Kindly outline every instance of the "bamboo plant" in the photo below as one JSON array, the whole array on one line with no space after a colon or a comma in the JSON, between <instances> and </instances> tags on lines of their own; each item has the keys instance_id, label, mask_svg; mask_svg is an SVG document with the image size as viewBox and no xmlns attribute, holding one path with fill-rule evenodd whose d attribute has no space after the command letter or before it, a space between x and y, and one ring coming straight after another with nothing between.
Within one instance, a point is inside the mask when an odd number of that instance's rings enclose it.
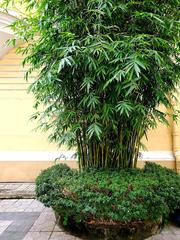
<instances>
[{"instance_id":1,"label":"bamboo plant","mask_svg":"<svg viewBox=\"0 0 180 240\"><path fill-rule=\"evenodd\" d=\"M26 42L26 47L18 49L27 55L23 63L32 65L26 75L27 79L34 70L40 71L38 77L30 87L30 91L34 94L37 108L43 105L43 111L37 111L32 118L38 118L40 127L44 130L50 130L50 140L56 142L60 145L65 144L70 147L76 147L79 161L80 168L90 167L105 168L131 168L136 166L142 139L149 129L156 127L158 121L166 123L167 113L159 110L159 105L164 105L166 109L171 109L173 119L177 116L170 101L175 97L174 93L179 81L179 19L179 0L154 1L148 0L135 1L131 0L30 0L25 0L28 14L15 22L12 27L18 37ZM6 9L14 1L6 0L3 5Z\"/></svg>"}]
</instances>

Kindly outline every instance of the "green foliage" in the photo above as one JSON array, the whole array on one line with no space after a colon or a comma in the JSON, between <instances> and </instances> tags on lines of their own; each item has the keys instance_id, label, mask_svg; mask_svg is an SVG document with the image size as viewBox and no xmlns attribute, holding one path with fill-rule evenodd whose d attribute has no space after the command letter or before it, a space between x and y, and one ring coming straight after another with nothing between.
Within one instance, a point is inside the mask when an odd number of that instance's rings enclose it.
<instances>
[{"instance_id":1,"label":"green foliage","mask_svg":"<svg viewBox=\"0 0 180 240\"><path fill-rule=\"evenodd\" d=\"M30 63L32 67L27 74L27 78L34 70L40 71L37 79L31 86L30 91L34 93L36 101L35 106L44 105L45 110L34 115L34 118L38 118L42 130L51 130L50 140L55 141L60 145L65 144L71 147L76 145L81 167L93 166L107 168L115 167L119 168L136 167L141 138L145 135L148 129L155 127L158 121L167 123L166 118L167 114L158 110L160 104L169 109L173 109L170 99L174 98L173 93L179 81L179 4L179 0L154 1L150 0L143 0L139 1L129 0L49 0L35 1L23 0L32 14L19 20L12 26L18 37L27 43L26 47L19 50L27 54L24 63ZM14 0L5 0L6 5Z\"/></svg>"},{"instance_id":2,"label":"green foliage","mask_svg":"<svg viewBox=\"0 0 180 240\"><path fill-rule=\"evenodd\" d=\"M174 209L176 209L180 208L180 191L179 192L178 188L180 189L180 175L176 172L174 170L168 169L164 167L164 168L154 163L150 163L146 163L144 172L150 174L151 174L156 177L161 184L160 185L158 190L158 194L163 198L167 200L164 203L171 213L172 213Z\"/></svg>"},{"instance_id":3,"label":"green foliage","mask_svg":"<svg viewBox=\"0 0 180 240\"><path fill-rule=\"evenodd\" d=\"M45 205L50 207L51 205L48 204L48 200L50 196L53 200L53 196L55 197L55 199L60 189L57 189L57 181L67 175L68 176L70 177L73 176L73 172L67 165L63 164L56 164L53 166L43 171L42 172L37 178L36 181L36 190L37 194L40 193L43 197L43 201L45 204Z\"/></svg>"},{"instance_id":4,"label":"green foliage","mask_svg":"<svg viewBox=\"0 0 180 240\"><path fill-rule=\"evenodd\" d=\"M69 170L64 172L64 173L58 170L62 168L58 165L42 172L36 181L37 186L36 191L38 199L47 206L51 206L65 221L67 224L72 219L77 222L102 221L115 221L126 222L146 220L157 221L162 217L165 222L168 218L169 214L173 212L176 208L180 206L180 175L173 171L151 163L147 163L144 169L135 169L123 170L111 169L107 170L87 169L80 173L74 170ZM52 180L49 186L49 181L52 177L53 174L53 182ZM55 171L57 175L55 176Z\"/></svg>"}]
</instances>

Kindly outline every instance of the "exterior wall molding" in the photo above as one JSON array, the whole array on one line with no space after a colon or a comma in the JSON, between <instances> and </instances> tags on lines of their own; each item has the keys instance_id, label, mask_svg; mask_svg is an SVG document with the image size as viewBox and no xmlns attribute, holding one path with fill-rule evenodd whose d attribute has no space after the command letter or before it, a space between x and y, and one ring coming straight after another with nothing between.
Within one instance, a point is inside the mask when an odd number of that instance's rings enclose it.
<instances>
[{"instance_id":1,"label":"exterior wall molding","mask_svg":"<svg viewBox=\"0 0 180 240\"><path fill-rule=\"evenodd\" d=\"M57 159L60 160L77 160L76 156L75 151L0 151L0 161L49 161L53 161ZM175 159L172 151L146 151L140 153L139 161L174 161ZM180 156L180 151L177 152Z\"/></svg>"},{"instance_id":2,"label":"exterior wall molding","mask_svg":"<svg viewBox=\"0 0 180 240\"><path fill-rule=\"evenodd\" d=\"M0 161L55 161L56 159L63 160L74 160L75 158L75 152L73 151L0 151Z\"/></svg>"},{"instance_id":3,"label":"exterior wall molding","mask_svg":"<svg viewBox=\"0 0 180 240\"><path fill-rule=\"evenodd\" d=\"M172 151L143 151L145 152L141 152L140 155L139 160L148 161L155 161L153 160L160 161L170 161L175 160L175 159L174 155Z\"/></svg>"}]
</instances>

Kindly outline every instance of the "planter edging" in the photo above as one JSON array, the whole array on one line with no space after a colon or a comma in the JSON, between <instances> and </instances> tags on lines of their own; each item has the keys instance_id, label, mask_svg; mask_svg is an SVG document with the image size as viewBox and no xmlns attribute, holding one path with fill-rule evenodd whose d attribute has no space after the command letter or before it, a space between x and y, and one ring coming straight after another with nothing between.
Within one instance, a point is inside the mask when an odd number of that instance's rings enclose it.
<instances>
[{"instance_id":1,"label":"planter edging","mask_svg":"<svg viewBox=\"0 0 180 240\"><path fill-rule=\"evenodd\" d=\"M100 239L101 240L132 240L130 239L137 240L143 240L156 234L160 233L163 227L162 217L158 222L143 221L140 221L128 223L127 224L123 223L120 224L116 223L110 223L106 224L98 223L100 224L90 223L81 223L79 224L72 220L71 223L66 226L64 226L62 221L61 218L57 212L55 212L55 213L57 224L64 228L66 231L70 232L76 236L78 237L82 237L82 239L91 240L95 239L96 236L96 240Z\"/></svg>"}]
</instances>

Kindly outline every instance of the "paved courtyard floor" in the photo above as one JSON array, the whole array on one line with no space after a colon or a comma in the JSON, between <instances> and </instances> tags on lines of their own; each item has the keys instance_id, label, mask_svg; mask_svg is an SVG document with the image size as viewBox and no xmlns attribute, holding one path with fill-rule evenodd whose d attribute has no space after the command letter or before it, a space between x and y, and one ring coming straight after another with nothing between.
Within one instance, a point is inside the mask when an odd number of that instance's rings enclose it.
<instances>
[{"instance_id":1,"label":"paved courtyard floor","mask_svg":"<svg viewBox=\"0 0 180 240\"><path fill-rule=\"evenodd\" d=\"M61 228L57 226L54 214L52 210L43 206L39 201L32 199L12 199L8 200L0 200L0 240L80 240L80 238L76 237L64 232ZM176 227L172 225L167 225L164 229L161 234L148 238L148 240L180 240L180 228Z\"/></svg>"},{"instance_id":2,"label":"paved courtyard floor","mask_svg":"<svg viewBox=\"0 0 180 240\"><path fill-rule=\"evenodd\" d=\"M34 184L28 183L2 183L0 186L0 198L6 198L4 199L0 199L0 240L83 240L66 232L56 224L55 216L52 210L43 206L40 202L34 199L35 193L34 189ZM180 228L177 227L171 224L168 224L161 233L152 237L146 240L180 240ZM14 199L18 195L21 199ZM23 199L24 198L28 198L29 195L32 199ZM14 198L12 199L5 199L7 198Z\"/></svg>"}]
</instances>

